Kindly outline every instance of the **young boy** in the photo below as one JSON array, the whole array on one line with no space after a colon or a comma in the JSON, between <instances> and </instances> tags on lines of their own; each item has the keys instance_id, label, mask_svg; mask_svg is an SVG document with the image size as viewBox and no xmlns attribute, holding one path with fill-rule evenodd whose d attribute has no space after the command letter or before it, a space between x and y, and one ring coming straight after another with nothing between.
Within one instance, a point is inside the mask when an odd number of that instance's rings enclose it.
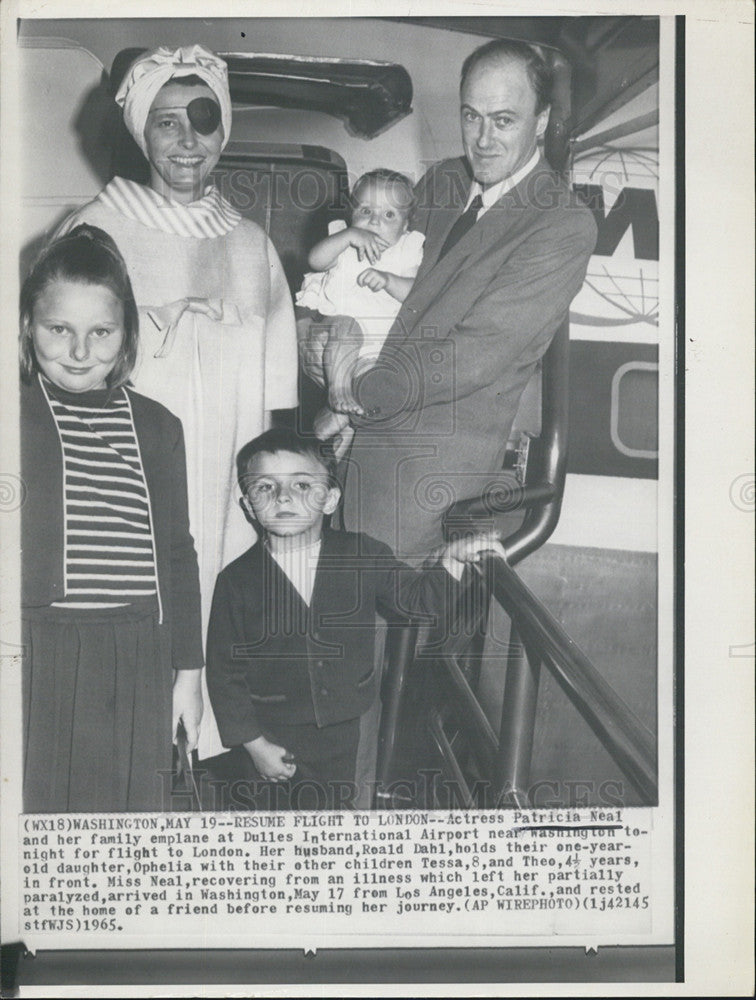
<instances>
[{"instance_id":1,"label":"young boy","mask_svg":"<svg viewBox=\"0 0 756 1000\"><path fill-rule=\"evenodd\" d=\"M306 275L296 298L300 318L298 326L305 370L328 391L333 427L345 430L348 422L342 415L358 412L352 391L353 376L374 365L401 304L409 293L422 260L423 234L408 229L414 200L411 182L405 175L382 168L363 174L355 184L350 198L352 207L350 225L334 223L328 236L313 247L308 260L313 270ZM336 446L339 454L343 453L345 440ZM325 426L328 413L320 416L320 424ZM324 317L335 317L331 322L324 321Z\"/></svg>"},{"instance_id":2,"label":"young boy","mask_svg":"<svg viewBox=\"0 0 756 1000\"><path fill-rule=\"evenodd\" d=\"M490 537L478 536L448 545L441 554L441 565L419 575L397 560L387 546L365 535L324 529L322 521L336 509L340 496L332 462L320 442L307 440L286 429L271 429L242 448L236 461L244 508L257 525L262 539L218 575L209 623L207 655L208 688L224 746L243 747L254 766L253 777L285 786L278 789L279 808L341 808L353 802L361 718L378 698L378 678L374 663L375 609L390 617L419 613L431 622L443 613L445 598L457 588L464 564L494 546Z\"/></svg>"}]
</instances>

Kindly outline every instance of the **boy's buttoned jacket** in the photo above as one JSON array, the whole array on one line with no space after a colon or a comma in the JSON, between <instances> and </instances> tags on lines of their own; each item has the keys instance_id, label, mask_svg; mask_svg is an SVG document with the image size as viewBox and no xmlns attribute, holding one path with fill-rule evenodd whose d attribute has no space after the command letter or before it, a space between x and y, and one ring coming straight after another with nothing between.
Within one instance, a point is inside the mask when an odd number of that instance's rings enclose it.
<instances>
[{"instance_id":1,"label":"boy's buttoned jacket","mask_svg":"<svg viewBox=\"0 0 756 1000\"><path fill-rule=\"evenodd\" d=\"M319 727L356 718L368 709L377 697L377 679L374 661L375 617L376 609L389 619L420 615L430 624L442 615L446 597L455 586L450 576L438 566L419 575L397 560L387 546L363 534L325 530L323 536L309 608L263 544L257 544L223 570L217 580L209 624L207 650L207 675L209 692L224 746L244 744L279 724L315 724Z\"/></svg>"}]
</instances>

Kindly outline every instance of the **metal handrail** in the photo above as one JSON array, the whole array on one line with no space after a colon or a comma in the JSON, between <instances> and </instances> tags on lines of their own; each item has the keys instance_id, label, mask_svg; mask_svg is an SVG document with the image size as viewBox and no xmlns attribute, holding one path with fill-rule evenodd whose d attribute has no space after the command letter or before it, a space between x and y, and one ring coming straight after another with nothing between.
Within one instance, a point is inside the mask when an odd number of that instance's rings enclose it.
<instances>
[{"instance_id":1,"label":"metal handrail","mask_svg":"<svg viewBox=\"0 0 756 1000\"><path fill-rule=\"evenodd\" d=\"M525 509L526 513L522 525L503 542L510 564L514 565L545 543L556 527L560 514L566 476L569 415L569 323L566 317L557 331L542 362L542 425L540 437L532 442L533 456L525 485L520 485L513 475L502 474L493 477L484 495L458 501L451 506L445 516L445 526L456 531L480 527L480 519L488 519L497 514Z\"/></svg>"},{"instance_id":2,"label":"metal handrail","mask_svg":"<svg viewBox=\"0 0 756 1000\"><path fill-rule=\"evenodd\" d=\"M569 395L569 325L565 319L542 361L542 422L540 438L532 440L525 484L520 484L511 473L493 476L484 495L456 502L445 515L445 529L456 532L489 527L495 514L524 509L526 514L519 528L502 542L505 558L489 557L482 566L490 592L510 616L512 625L500 734L495 752L493 782L498 800L527 806L527 789L541 664L548 669L646 802L658 800L655 739L544 606L521 581L512 567L550 538L559 519L566 476ZM491 767L491 732L469 708L477 698L455 659L462 650L448 648L436 659L436 669L444 669L454 688L456 703L474 730L472 744L483 750L484 767ZM391 704L382 721L382 747L393 747L402 691L409 667L408 661L394 675ZM451 743L438 737L440 722L436 712L432 736L453 778L460 771ZM385 788L391 772L391 754L381 754L378 772L379 788ZM405 644L404 654L410 657L410 646Z\"/></svg>"},{"instance_id":3,"label":"metal handrail","mask_svg":"<svg viewBox=\"0 0 756 1000\"><path fill-rule=\"evenodd\" d=\"M560 515L567 471L569 416L569 321L566 317L557 332L545 356L542 371L542 429L540 439L536 442L537 460L534 489L538 485L548 485L553 492L550 498L528 509L523 523L503 544L510 564L514 565L543 545L556 528Z\"/></svg>"},{"instance_id":4,"label":"metal handrail","mask_svg":"<svg viewBox=\"0 0 756 1000\"><path fill-rule=\"evenodd\" d=\"M482 521L488 528L494 515L522 509L526 511L522 525L503 542L510 563L514 564L543 544L553 532L559 518L566 476L568 425L569 347L569 319L565 317L543 358L541 376L541 431L539 439L532 439L524 484L519 483L514 475L506 473L492 476L484 495L455 502L446 513L443 526L448 533L480 529ZM502 782L511 786L526 769L522 749L532 744L534 693L528 671L512 666L507 680L509 701L502 724L509 726L501 738L509 747L498 769ZM397 647L400 655L390 658L386 693L380 731L376 797L379 802L391 800L385 791L390 776L400 705L410 665L412 642L408 639ZM528 709L526 716L521 718L523 705ZM475 694L469 689L470 699L475 700ZM518 792L514 790L514 800L518 801Z\"/></svg>"},{"instance_id":5,"label":"metal handrail","mask_svg":"<svg viewBox=\"0 0 756 1000\"><path fill-rule=\"evenodd\" d=\"M594 731L603 745L633 783L647 802L655 802L658 794L656 767L655 737L594 667L588 658L545 607L526 586L504 559L492 556L487 559L484 569L494 597L508 613L525 639L559 683L577 710Z\"/></svg>"},{"instance_id":6,"label":"metal handrail","mask_svg":"<svg viewBox=\"0 0 756 1000\"><path fill-rule=\"evenodd\" d=\"M443 722L439 712L435 710L431 712L429 723L429 731L441 754L448 766L464 808L474 808L476 804L464 774L458 764L451 744L444 731Z\"/></svg>"},{"instance_id":7,"label":"metal handrail","mask_svg":"<svg viewBox=\"0 0 756 1000\"><path fill-rule=\"evenodd\" d=\"M579 713L640 794L647 805L658 802L655 737L592 664L586 655L523 582L504 558L490 555L481 567L491 594L512 618L514 634L522 637L523 661L533 676L522 693L505 702L502 718L502 735L496 746L488 719L481 723L482 711L470 710L479 703L453 656L440 655L435 662L436 669L444 669L455 690L456 704L473 730L472 742L482 754L484 767L493 771L492 782L496 801L510 800L513 805L524 806L528 804L524 778L529 767L532 738L532 714L535 709L538 667L541 663L555 678ZM431 734L443 756L453 778L461 772L449 741L440 739L438 733L441 722L436 711ZM390 779L391 764L390 755L382 755L378 773L379 799L391 800L385 791ZM411 657L410 645L404 645L405 662L401 669L401 682L393 688L393 709L398 709L402 686ZM396 715L389 710L383 721L383 734L390 733L393 746ZM523 699L528 708L522 712Z\"/></svg>"}]
</instances>

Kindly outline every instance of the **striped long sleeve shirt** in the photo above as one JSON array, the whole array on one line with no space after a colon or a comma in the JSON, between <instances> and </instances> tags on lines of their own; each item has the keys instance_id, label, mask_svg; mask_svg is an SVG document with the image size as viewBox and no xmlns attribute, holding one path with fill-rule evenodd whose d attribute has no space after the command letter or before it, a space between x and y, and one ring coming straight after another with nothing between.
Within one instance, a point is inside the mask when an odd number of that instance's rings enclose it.
<instances>
[{"instance_id":1,"label":"striped long sleeve shirt","mask_svg":"<svg viewBox=\"0 0 756 1000\"><path fill-rule=\"evenodd\" d=\"M65 598L54 606L85 608L105 608L122 606L157 593L154 543L149 496L128 396L122 388L75 393L65 392L43 379L43 387L57 428L63 460L64 562Z\"/></svg>"}]
</instances>

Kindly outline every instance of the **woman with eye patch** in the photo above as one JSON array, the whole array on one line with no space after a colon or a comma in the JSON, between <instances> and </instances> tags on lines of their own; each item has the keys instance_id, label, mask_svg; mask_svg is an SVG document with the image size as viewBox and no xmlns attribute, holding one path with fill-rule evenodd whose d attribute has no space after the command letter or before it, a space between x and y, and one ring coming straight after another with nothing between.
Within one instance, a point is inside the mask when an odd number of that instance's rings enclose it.
<instances>
[{"instance_id":1,"label":"woman with eye patch","mask_svg":"<svg viewBox=\"0 0 756 1000\"><path fill-rule=\"evenodd\" d=\"M239 448L270 426L270 411L296 406L297 358L295 325L291 297L278 256L262 228L242 217L209 181L231 132L231 106L226 63L198 44L174 50L162 47L138 57L128 70L116 94L127 127L149 162L149 188L116 175L95 199L66 220L58 235L85 221L110 233L127 263L139 309L140 351L132 381L138 391L159 401L182 420L186 443L190 523L199 559L204 637L216 576L225 565L249 548L249 529L238 508L232 471ZM206 758L222 750L212 715L206 711L200 734L199 755Z\"/></svg>"}]
</instances>

